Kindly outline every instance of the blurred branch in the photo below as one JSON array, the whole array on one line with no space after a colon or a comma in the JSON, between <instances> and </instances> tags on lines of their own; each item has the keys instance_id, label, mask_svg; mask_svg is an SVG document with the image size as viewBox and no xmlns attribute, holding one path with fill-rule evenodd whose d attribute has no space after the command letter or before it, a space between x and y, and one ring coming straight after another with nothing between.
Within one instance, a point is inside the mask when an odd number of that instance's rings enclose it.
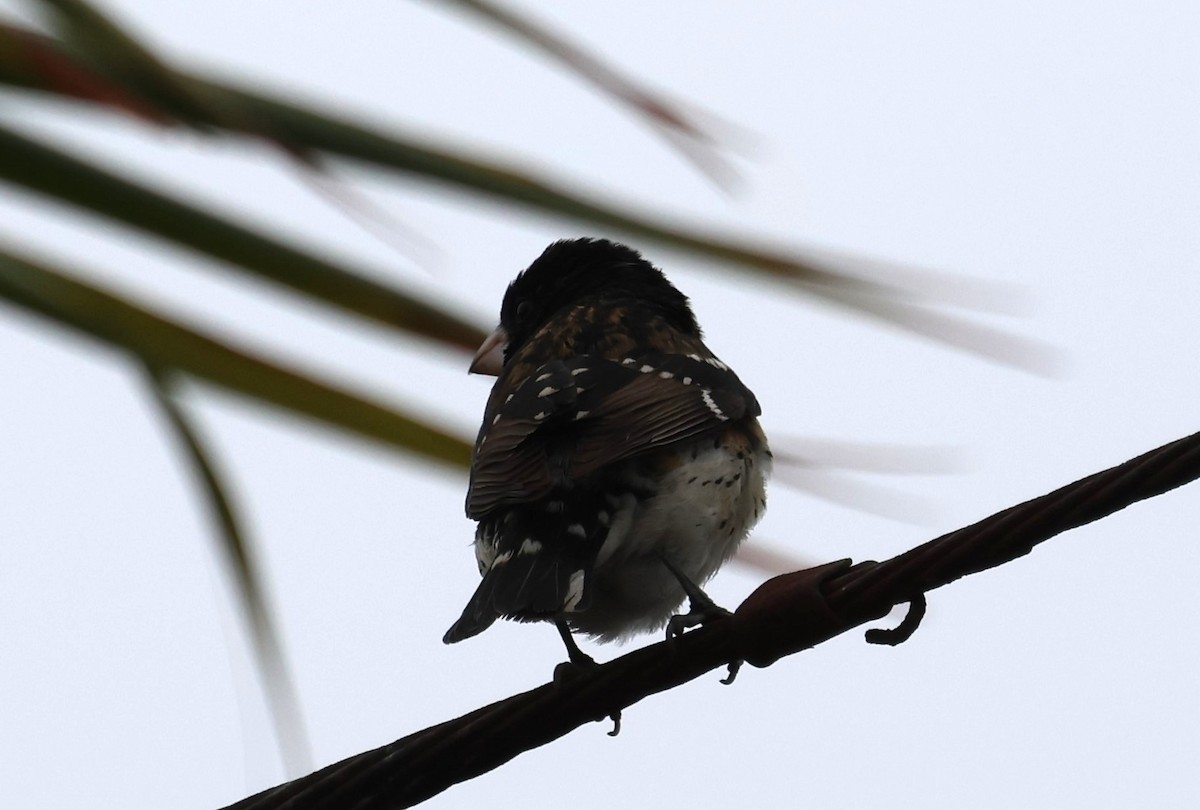
<instances>
[{"instance_id":1,"label":"blurred branch","mask_svg":"<svg viewBox=\"0 0 1200 810\"><path fill-rule=\"evenodd\" d=\"M172 75L213 112L212 121L227 132L263 138L309 160L314 152L346 158L524 207L649 240L766 278L792 285L801 292L909 332L1026 370L1048 373L1057 365L1052 353L1042 344L941 311L943 304L990 297L989 285L960 280L948 286L945 277L904 269L904 284L858 276L840 269L856 260L842 255L836 263L822 260L829 252L773 247L747 238L711 236L711 227L678 227L663 219L638 213L566 190L539 176L465 154L448 152L410 137L404 139L308 108L176 70ZM105 85L98 75L79 80L88 71L61 42L15 26L0 24L0 84L104 104L115 95L118 109L127 112L133 85ZM864 262L879 277L879 262Z\"/></svg>"},{"instance_id":2,"label":"blurred branch","mask_svg":"<svg viewBox=\"0 0 1200 810\"><path fill-rule=\"evenodd\" d=\"M877 442L840 440L796 435L772 430L771 446L775 463L810 468L837 468L859 472L901 475L939 475L963 472L969 468L967 456L960 448L943 445L919 445Z\"/></svg>"},{"instance_id":3,"label":"blurred branch","mask_svg":"<svg viewBox=\"0 0 1200 810\"><path fill-rule=\"evenodd\" d=\"M169 66L113 19L94 6L82 0L29 0L30 4L42 7L53 26L75 53L93 69L145 101L150 107L166 111L170 116L187 120L196 126L211 117L209 110L175 74Z\"/></svg>"},{"instance_id":4,"label":"blurred branch","mask_svg":"<svg viewBox=\"0 0 1200 810\"><path fill-rule=\"evenodd\" d=\"M1200 436L1199 432L929 542L883 563L840 561L768 580L746 599L731 618L713 621L674 640L653 644L590 670L560 669L555 681L364 753L231 805L228 810L332 810L351 806L359 810L380 810L412 806L455 784L490 771L526 751L553 741L587 722L601 720L653 694L677 686L714 669L741 659L761 668L887 614L894 605L908 602L923 608L925 592L1017 558L1053 536L1107 516L1138 501L1164 493L1200 477ZM886 644L901 638L877 630L871 639ZM914 630L919 608L903 626L905 634Z\"/></svg>"},{"instance_id":5,"label":"blurred branch","mask_svg":"<svg viewBox=\"0 0 1200 810\"><path fill-rule=\"evenodd\" d=\"M730 564L752 569L761 575L772 577L783 573L813 566L818 563L815 558L780 549L770 544L759 535L755 534L740 546Z\"/></svg>"},{"instance_id":6,"label":"blurred branch","mask_svg":"<svg viewBox=\"0 0 1200 810\"><path fill-rule=\"evenodd\" d=\"M240 599L243 615L247 617L254 650L273 722L277 745L287 774L300 774L311 770L313 757L298 698L273 620L262 590L262 581L229 496L203 443L182 408L174 399L171 375L148 365L145 369L148 386L173 435L196 474L200 488L205 495L218 532L219 544L234 575L235 588Z\"/></svg>"},{"instance_id":7,"label":"blurred branch","mask_svg":"<svg viewBox=\"0 0 1200 810\"><path fill-rule=\"evenodd\" d=\"M445 465L466 469L472 447L466 440L368 399L254 356L73 278L0 249L0 298L133 354L152 367L184 372L231 391L257 399Z\"/></svg>"},{"instance_id":8,"label":"blurred branch","mask_svg":"<svg viewBox=\"0 0 1200 810\"><path fill-rule=\"evenodd\" d=\"M782 464L775 464L772 474L772 485L785 486L830 503L895 521L915 525L930 525L938 513L937 501L905 492L891 486L861 480L854 476L829 470Z\"/></svg>"},{"instance_id":9,"label":"blurred branch","mask_svg":"<svg viewBox=\"0 0 1200 810\"><path fill-rule=\"evenodd\" d=\"M857 474L924 475L950 473L963 469L961 454L948 447L921 446L812 439L773 433L772 448L774 459L772 482L803 491L813 496L854 509L907 523L926 524L937 510L933 503L892 487L860 480ZM836 472L839 468L854 474Z\"/></svg>"},{"instance_id":10,"label":"blurred branch","mask_svg":"<svg viewBox=\"0 0 1200 810\"><path fill-rule=\"evenodd\" d=\"M624 75L611 65L562 35L502 5L485 0L440 0L443 4L458 6L495 25L558 62L619 103L624 105L649 125L696 167L722 188L727 188L733 177L732 169L719 153L717 139L702 126L677 103Z\"/></svg>"},{"instance_id":11,"label":"blurred branch","mask_svg":"<svg viewBox=\"0 0 1200 810\"><path fill-rule=\"evenodd\" d=\"M31 140L0 125L0 178L64 203L75 206L241 268L248 275L280 284L328 305L334 305L392 327L473 352L487 335L483 329L435 305L374 281L362 273L304 251L164 194L124 179L80 159Z\"/></svg>"}]
</instances>

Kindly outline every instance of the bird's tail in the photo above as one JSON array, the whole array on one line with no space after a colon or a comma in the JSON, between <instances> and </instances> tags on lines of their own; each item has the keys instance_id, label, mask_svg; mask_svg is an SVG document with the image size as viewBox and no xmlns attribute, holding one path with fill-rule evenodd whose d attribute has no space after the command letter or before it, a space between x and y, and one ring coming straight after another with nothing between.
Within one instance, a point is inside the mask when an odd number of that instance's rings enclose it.
<instances>
[{"instance_id":1,"label":"bird's tail","mask_svg":"<svg viewBox=\"0 0 1200 810\"><path fill-rule=\"evenodd\" d=\"M595 556L596 542L581 542L583 538L556 537L543 543L524 540L518 547L507 549L503 539L498 554L458 619L442 638L445 643L454 643L481 633L500 617L522 621L550 620L586 608L589 595L585 590L588 570Z\"/></svg>"},{"instance_id":2,"label":"bird's tail","mask_svg":"<svg viewBox=\"0 0 1200 810\"><path fill-rule=\"evenodd\" d=\"M459 619L450 627L443 637L443 643L448 644L455 643L474 636L482 632L492 625L500 615L491 605L490 595L485 593L487 582L486 576L468 603Z\"/></svg>"}]
</instances>

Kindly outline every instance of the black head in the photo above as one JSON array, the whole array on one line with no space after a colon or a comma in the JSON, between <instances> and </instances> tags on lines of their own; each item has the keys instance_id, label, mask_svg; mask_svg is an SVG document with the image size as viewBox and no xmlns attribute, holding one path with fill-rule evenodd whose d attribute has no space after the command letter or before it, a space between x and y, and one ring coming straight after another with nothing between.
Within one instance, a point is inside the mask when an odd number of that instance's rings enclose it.
<instances>
[{"instance_id":1,"label":"black head","mask_svg":"<svg viewBox=\"0 0 1200 810\"><path fill-rule=\"evenodd\" d=\"M500 326L507 334L506 361L542 326L563 309L585 299L596 302L635 301L652 310L682 332L700 337L700 330L686 297L671 284L662 273L631 248L605 239L582 238L555 242L508 286L501 309Z\"/></svg>"}]
</instances>

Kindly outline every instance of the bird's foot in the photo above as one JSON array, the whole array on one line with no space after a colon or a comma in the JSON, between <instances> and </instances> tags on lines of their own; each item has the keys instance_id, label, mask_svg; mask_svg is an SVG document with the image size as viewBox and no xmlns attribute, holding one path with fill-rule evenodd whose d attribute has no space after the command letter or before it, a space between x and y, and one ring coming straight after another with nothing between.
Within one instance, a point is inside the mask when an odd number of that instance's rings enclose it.
<instances>
[{"instance_id":1,"label":"bird's foot","mask_svg":"<svg viewBox=\"0 0 1200 810\"><path fill-rule=\"evenodd\" d=\"M718 605L699 587L664 557L662 562L675 577L683 589L689 600L689 613L673 615L668 621L666 628L667 641L679 637L690 628L701 625L713 620L730 617L733 613ZM733 683L744 661L739 659L729 662L727 676L721 680L722 684L728 685Z\"/></svg>"},{"instance_id":2,"label":"bird's foot","mask_svg":"<svg viewBox=\"0 0 1200 810\"><path fill-rule=\"evenodd\" d=\"M717 605L705 592L664 556L662 562L676 579L684 591L689 601L689 611L685 614L678 614L671 617L667 624L666 635L668 639L680 636L688 629L718 618L724 618L732 615L730 611Z\"/></svg>"},{"instance_id":3,"label":"bird's foot","mask_svg":"<svg viewBox=\"0 0 1200 810\"><path fill-rule=\"evenodd\" d=\"M689 601L689 613L673 615L669 620L666 629L667 640L680 636L690 628L702 625L712 620L731 616L731 612L717 605L705 596L708 604L698 604L694 599Z\"/></svg>"},{"instance_id":4,"label":"bird's foot","mask_svg":"<svg viewBox=\"0 0 1200 810\"><path fill-rule=\"evenodd\" d=\"M732 685L744 663L744 659L735 659L727 664L727 676L719 681L724 685Z\"/></svg>"},{"instance_id":5,"label":"bird's foot","mask_svg":"<svg viewBox=\"0 0 1200 810\"><path fill-rule=\"evenodd\" d=\"M553 622L567 650L569 664L585 669L593 669L598 666L597 662L590 656L583 652L575 641L569 627L563 619L558 619Z\"/></svg>"},{"instance_id":6,"label":"bird's foot","mask_svg":"<svg viewBox=\"0 0 1200 810\"><path fill-rule=\"evenodd\" d=\"M553 681L556 685L561 686L578 677L595 670L600 666L593 658L582 651L574 640L573 636L566 622L560 619L554 622L567 649L568 655L568 661L559 664L554 668ZM613 723L613 729L608 732L608 736L616 737L620 732L622 715L619 709L614 711L607 716Z\"/></svg>"}]
</instances>

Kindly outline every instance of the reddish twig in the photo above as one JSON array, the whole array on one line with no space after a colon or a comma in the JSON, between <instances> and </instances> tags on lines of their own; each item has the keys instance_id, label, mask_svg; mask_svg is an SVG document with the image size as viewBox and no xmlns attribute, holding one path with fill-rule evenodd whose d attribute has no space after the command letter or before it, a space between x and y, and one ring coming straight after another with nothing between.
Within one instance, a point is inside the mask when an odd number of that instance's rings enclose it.
<instances>
[{"instance_id":1,"label":"reddish twig","mask_svg":"<svg viewBox=\"0 0 1200 810\"><path fill-rule=\"evenodd\" d=\"M1062 532L1097 520L1130 505L1200 478L1200 432L928 542L883 563L840 561L770 579L747 598L730 619L714 621L677 639L648 646L588 671L563 666L552 682L330 766L305 777L268 790L230 806L229 810L262 810L266 808L379 810L412 806L457 783L490 771L525 751L547 743L588 722L601 720L655 693L677 686L709 671L742 659L760 668L886 614L896 603L915 603L902 628L872 639L894 644L915 630L927 591L1027 554L1034 546Z\"/></svg>"}]
</instances>

